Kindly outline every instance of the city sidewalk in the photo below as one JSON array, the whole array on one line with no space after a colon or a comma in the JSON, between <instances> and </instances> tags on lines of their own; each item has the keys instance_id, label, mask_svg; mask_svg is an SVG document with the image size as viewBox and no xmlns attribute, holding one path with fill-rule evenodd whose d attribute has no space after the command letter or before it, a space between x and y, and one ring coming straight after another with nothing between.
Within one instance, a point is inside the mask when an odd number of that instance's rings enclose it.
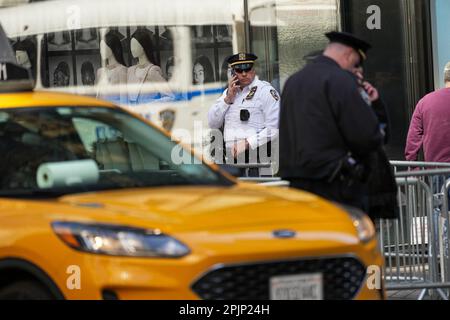
<instances>
[{"instance_id":1,"label":"city sidewalk","mask_svg":"<svg viewBox=\"0 0 450 320\"><path fill-rule=\"evenodd\" d=\"M422 290L402 290L400 291L388 291L387 294L387 300L418 300L422 292ZM427 293L423 299L424 300L437 300L441 300L440 296L436 293L435 292L436 298L432 299L428 293Z\"/></svg>"}]
</instances>

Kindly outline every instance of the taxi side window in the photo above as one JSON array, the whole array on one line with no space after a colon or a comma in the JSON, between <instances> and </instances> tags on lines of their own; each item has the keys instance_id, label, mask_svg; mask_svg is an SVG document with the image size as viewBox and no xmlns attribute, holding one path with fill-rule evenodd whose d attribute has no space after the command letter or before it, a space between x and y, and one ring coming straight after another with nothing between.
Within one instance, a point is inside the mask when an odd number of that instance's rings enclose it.
<instances>
[{"instance_id":1,"label":"taxi side window","mask_svg":"<svg viewBox=\"0 0 450 320\"><path fill-rule=\"evenodd\" d=\"M117 129L100 122L82 118L73 118L74 125L86 149L97 163L101 170L117 170L121 172L134 172L155 170L159 170L161 164L159 159L151 153L151 151L139 144L126 138L122 132Z\"/></svg>"},{"instance_id":2,"label":"taxi side window","mask_svg":"<svg viewBox=\"0 0 450 320\"><path fill-rule=\"evenodd\" d=\"M200 25L191 27L192 49L192 55L193 59L192 64L193 68L192 72L194 85L202 85L215 82L227 83L228 79L228 67L226 61L227 57L233 54L232 39L232 26L228 25Z\"/></svg>"}]
</instances>

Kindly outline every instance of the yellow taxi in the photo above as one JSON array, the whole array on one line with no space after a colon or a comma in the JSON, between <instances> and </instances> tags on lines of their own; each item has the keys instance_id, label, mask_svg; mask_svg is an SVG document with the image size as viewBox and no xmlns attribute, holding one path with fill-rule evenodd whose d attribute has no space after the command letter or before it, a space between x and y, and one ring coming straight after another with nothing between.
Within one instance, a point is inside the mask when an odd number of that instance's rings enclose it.
<instances>
[{"instance_id":1,"label":"yellow taxi","mask_svg":"<svg viewBox=\"0 0 450 320\"><path fill-rule=\"evenodd\" d=\"M0 94L0 258L0 299L26 298L31 299L297 299L383 299L383 289L367 286L369 266L382 266L382 258L378 250L373 225L367 217L356 210L339 207L308 193L287 189L270 188L239 182L221 173L218 168L198 161L186 161L180 164L174 161L174 152L184 158L193 156L190 151L182 149L165 134L144 120L108 103L85 97L54 93L25 92Z\"/></svg>"},{"instance_id":2,"label":"yellow taxi","mask_svg":"<svg viewBox=\"0 0 450 320\"><path fill-rule=\"evenodd\" d=\"M340 207L307 193L289 189L269 188L240 182L220 171L218 167L205 163L146 121L114 105L91 98L65 94L29 91L25 79L28 73L13 64L12 53L0 29L0 49L9 62L0 66L0 216L0 299L218 299L247 300L280 299L284 300L357 299L383 299L384 295L380 272L383 260L378 249L374 227L369 218L356 209Z\"/></svg>"}]
</instances>

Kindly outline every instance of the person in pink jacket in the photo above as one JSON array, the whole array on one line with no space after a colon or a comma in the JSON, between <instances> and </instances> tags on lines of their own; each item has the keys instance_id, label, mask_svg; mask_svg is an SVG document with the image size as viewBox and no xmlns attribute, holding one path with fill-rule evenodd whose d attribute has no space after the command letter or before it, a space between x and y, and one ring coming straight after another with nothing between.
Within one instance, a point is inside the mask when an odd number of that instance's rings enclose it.
<instances>
[{"instance_id":1,"label":"person in pink jacket","mask_svg":"<svg viewBox=\"0 0 450 320\"><path fill-rule=\"evenodd\" d=\"M436 91L425 96L417 105L411 121L405 151L405 157L407 161L417 161L419 152L423 148L426 163L427 162L439 162L450 163L450 61L446 66L444 72L445 76L445 88Z\"/></svg>"}]
</instances>

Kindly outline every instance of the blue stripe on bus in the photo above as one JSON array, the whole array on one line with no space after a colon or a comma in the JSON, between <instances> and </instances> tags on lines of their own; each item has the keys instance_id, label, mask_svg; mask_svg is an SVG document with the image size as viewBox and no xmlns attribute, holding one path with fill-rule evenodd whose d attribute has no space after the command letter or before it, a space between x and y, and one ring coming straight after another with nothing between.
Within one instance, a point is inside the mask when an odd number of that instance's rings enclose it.
<instances>
[{"instance_id":1,"label":"blue stripe on bus","mask_svg":"<svg viewBox=\"0 0 450 320\"><path fill-rule=\"evenodd\" d=\"M193 91L182 93L175 93L175 97L174 100L177 101L189 101L196 97L198 97L202 95L210 95L214 94L221 95L225 89L221 88L212 88L214 89L200 90Z\"/></svg>"},{"instance_id":2,"label":"blue stripe on bus","mask_svg":"<svg viewBox=\"0 0 450 320\"><path fill-rule=\"evenodd\" d=\"M128 104L132 105L136 105L145 103L160 102L172 102L189 101L196 97L199 97L203 95L215 95L219 96L223 94L224 88L211 88L213 89L191 91L185 92L175 92L172 97L167 96L163 96L159 93L142 94L139 102L135 101ZM125 103L121 99L120 95L114 94L110 94L101 98L109 101L119 104Z\"/></svg>"}]
</instances>

